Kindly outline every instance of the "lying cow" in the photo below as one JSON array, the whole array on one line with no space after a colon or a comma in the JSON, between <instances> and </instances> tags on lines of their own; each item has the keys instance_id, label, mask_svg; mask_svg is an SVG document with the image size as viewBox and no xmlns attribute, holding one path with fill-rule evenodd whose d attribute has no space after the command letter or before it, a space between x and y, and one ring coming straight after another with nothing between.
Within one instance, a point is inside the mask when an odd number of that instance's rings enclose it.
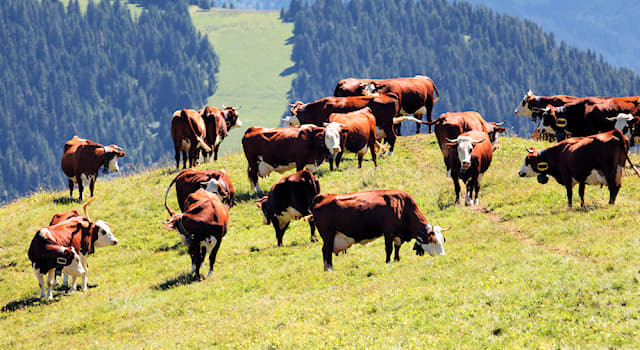
<instances>
[{"instance_id":1,"label":"lying cow","mask_svg":"<svg viewBox=\"0 0 640 350\"><path fill-rule=\"evenodd\" d=\"M86 272L84 268L79 255L73 246L65 246L57 243L55 239L51 236L49 230L42 228L36 233L30 244L28 251L28 257L31 262L35 274L40 288L40 297L44 298L46 294L48 299L53 299L53 288L55 276L55 271L59 269L68 274L75 276L83 275ZM45 295L44 275L47 275L47 291Z\"/></svg>"},{"instance_id":2,"label":"lying cow","mask_svg":"<svg viewBox=\"0 0 640 350\"><path fill-rule=\"evenodd\" d=\"M430 255L445 255L443 244L445 240L442 234L443 229L438 226L432 226L426 219L411 196L405 192L398 190L373 190L346 194L319 194L313 199L311 209L312 217L323 240L323 251L324 271L333 270L332 259L332 253L338 254L346 250L354 243L365 244L383 235L385 240L386 262L390 262L391 254L395 246L394 260L399 261L399 251L401 244L415 238L416 242L414 249L418 255L422 255L426 250Z\"/></svg>"},{"instance_id":3,"label":"lying cow","mask_svg":"<svg viewBox=\"0 0 640 350\"><path fill-rule=\"evenodd\" d=\"M182 155L183 165L183 169L185 169L188 155L189 167L196 167L200 152L212 152L211 147L206 143L207 133L205 122L200 113L192 109L183 109L175 112L172 116L171 127L171 135L174 145L176 164L176 168L179 169L180 158Z\"/></svg>"},{"instance_id":4,"label":"lying cow","mask_svg":"<svg viewBox=\"0 0 640 350\"><path fill-rule=\"evenodd\" d=\"M242 143L245 156L248 162L247 172L252 189L261 192L258 182L258 177L265 177L274 171L282 173L294 168L299 171L305 168L314 171L320 166L327 156L334 156L341 151L339 127L320 127L312 125L305 125L298 127L284 127L268 129L257 127L249 127L243 136Z\"/></svg>"},{"instance_id":5,"label":"lying cow","mask_svg":"<svg viewBox=\"0 0 640 350\"><path fill-rule=\"evenodd\" d=\"M165 224L164 228L177 230L184 245L188 247L188 251L191 258L192 266L191 272L196 280L200 279L200 268L207 254L209 254L209 266L208 277L212 274L213 268L218 250L222 240L227 232L229 223L229 214L227 208L220 200L218 196L203 189L198 189L196 192L189 194L185 202L186 210L182 213L177 213L170 209L165 202L165 207L171 217L170 221Z\"/></svg>"},{"instance_id":6,"label":"lying cow","mask_svg":"<svg viewBox=\"0 0 640 350\"><path fill-rule=\"evenodd\" d=\"M284 177L273 185L267 196L256 202L257 206L262 209L263 217L263 224L268 225L270 222L274 227L278 246L283 246L282 242L283 236L291 221L301 218L310 214L311 201L320 191L320 185L318 180L309 170L305 169ZM316 242L315 231L315 226L312 221L309 221L311 234L310 238L312 242Z\"/></svg>"},{"instance_id":7,"label":"lying cow","mask_svg":"<svg viewBox=\"0 0 640 350\"><path fill-rule=\"evenodd\" d=\"M118 244L118 239L114 236L108 223L101 220L94 222L89 218L87 211L87 207L95 198L91 198L83 205L84 215L82 215L76 210L62 213L58 213L53 216L47 228L41 230L48 230L53 238L60 244L73 246L80 255L82 265L84 269L84 273L77 275L72 274L72 279L70 291L73 292L76 288L76 280L78 276L82 277L82 291L86 291L88 287L88 256L94 253L96 247L104 247ZM63 287L68 287L68 274L64 273Z\"/></svg>"},{"instance_id":8,"label":"lying cow","mask_svg":"<svg viewBox=\"0 0 640 350\"><path fill-rule=\"evenodd\" d=\"M460 134L455 140L448 139L447 147L451 148L455 151L449 153L446 159L446 165L450 172L451 177L454 185L455 195L455 203L459 203L460 186L458 180L459 177L466 185L466 190L465 205L477 205L481 179L491 163L493 152L493 148L486 133L479 131L471 131Z\"/></svg>"},{"instance_id":9,"label":"lying cow","mask_svg":"<svg viewBox=\"0 0 640 350\"><path fill-rule=\"evenodd\" d=\"M537 176L540 183L544 184L548 182L548 176L554 177L558 183L565 186L567 194L568 206L572 208L572 187L578 182L581 207L585 206L584 197L585 185L606 185L609 190L609 204L613 205L620 188L625 162L629 161L636 174L640 176L638 169L632 164L628 157L629 143L620 130L615 129L610 131L586 137L572 138L567 139L543 150L538 151L533 148L529 149L523 165L518 173L522 177Z\"/></svg>"},{"instance_id":10,"label":"lying cow","mask_svg":"<svg viewBox=\"0 0 640 350\"><path fill-rule=\"evenodd\" d=\"M95 183L99 173L99 169L103 166L103 173L110 171L119 171L118 158L126 156L125 152L119 146L115 145L104 146L94 142L74 136L71 140L67 141L64 146L64 150L61 162L61 167L64 173L68 178L68 183L71 200L75 182L78 185L79 201L82 201L84 187L82 183L89 181L90 194L93 196Z\"/></svg>"},{"instance_id":11,"label":"lying cow","mask_svg":"<svg viewBox=\"0 0 640 350\"><path fill-rule=\"evenodd\" d=\"M186 209L184 202L188 195L198 190L198 189L203 188L212 193L216 193L224 204L229 208L234 204L234 199L235 191L232 183L227 173L223 170L205 170L185 169L180 172L172 181L167 188L165 195L165 207L167 202L168 192L175 182L177 199L181 212Z\"/></svg>"},{"instance_id":12,"label":"lying cow","mask_svg":"<svg viewBox=\"0 0 640 350\"><path fill-rule=\"evenodd\" d=\"M345 113L334 113L329 116L329 122L339 123L346 135L346 140L343 151L337 154L335 158L336 168L338 168L344 151L348 151L357 154L358 160L358 168L361 168L364 155L369 148L375 168L377 168L377 161L376 148L382 148L376 139L376 123L375 118L368 106L364 108L353 112ZM333 158L329 158L330 170L333 170Z\"/></svg>"}]
</instances>

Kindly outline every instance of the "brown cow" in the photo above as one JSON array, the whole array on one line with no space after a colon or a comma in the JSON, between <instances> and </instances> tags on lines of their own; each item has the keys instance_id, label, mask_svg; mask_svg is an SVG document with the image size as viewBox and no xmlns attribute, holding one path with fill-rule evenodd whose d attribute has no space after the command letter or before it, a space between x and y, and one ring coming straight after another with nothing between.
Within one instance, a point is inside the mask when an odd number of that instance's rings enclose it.
<instances>
[{"instance_id":1,"label":"brown cow","mask_svg":"<svg viewBox=\"0 0 640 350\"><path fill-rule=\"evenodd\" d=\"M422 255L425 250L431 255L441 255L445 254L443 246L444 238L441 233L442 229L438 226L432 226L426 219L411 196L405 192L398 190L373 190L344 194L319 194L313 199L311 209L312 217L323 240L323 249L324 271L333 270L332 259L332 253L339 254L355 243L365 244L383 235L385 240L386 262L389 263L394 245L395 249L394 260L399 260L399 251L401 244L415 238L416 242L414 249L418 255Z\"/></svg>"},{"instance_id":2,"label":"brown cow","mask_svg":"<svg viewBox=\"0 0 640 350\"><path fill-rule=\"evenodd\" d=\"M346 140L343 151L337 154L335 158L336 168L339 168L340 161L345 150L357 154L358 158L358 168L361 168L364 155L369 148L375 168L378 168L377 160L376 149L381 147L376 138L376 120L369 107L363 109L347 113L332 113L329 117L329 122L339 123L342 128L346 133ZM333 170L333 158L329 158L330 169Z\"/></svg>"},{"instance_id":3,"label":"brown cow","mask_svg":"<svg viewBox=\"0 0 640 350\"><path fill-rule=\"evenodd\" d=\"M313 125L305 125L298 127L283 127L268 129L256 127L251 127L246 130L242 140L242 144L245 156L248 162L247 172L252 189L261 192L258 182L258 177L265 177L274 171L282 173L294 168L299 171L305 168L314 171L320 166L327 156L333 156L341 151L339 128L331 127L324 128Z\"/></svg>"},{"instance_id":4,"label":"brown cow","mask_svg":"<svg viewBox=\"0 0 640 350\"><path fill-rule=\"evenodd\" d=\"M90 193L93 197L95 182L99 174L99 169L103 166L103 173L110 171L119 171L118 158L126 156L125 152L119 146L115 145L104 146L94 142L74 136L71 140L67 141L64 146L64 150L61 162L61 167L63 171L68 178L68 182L71 200L75 182L78 183L79 201L82 201L84 187L83 182L89 181Z\"/></svg>"},{"instance_id":5,"label":"brown cow","mask_svg":"<svg viewBox=\"0 0 640 350\"><path fill-rule=\"evenodd\" d=\"M524 177L537 176L540 183L545 184L548 180L549 175L555 178L558 183L565 186L567 194L568 206L572 208L572 189L575 183L579 183L579 193L581 201L581 206L585 206L584 198L585 184L608 186L610 196L609 204L613 205L620 188L625 161L628 161L639 177L640 173L631 162L628 157L629 143L620 130L615 129L610 131L586 137L569 138L538 152L533 148L529 149L524 162L519 172L519 176Z\"/></svg>"},{"instance_id":6,"label":"brown cow","mask_svg":"<svg viewBox=\"0 0 640 350\"><path fill-rule=\"evenodd\" d=\"M583 97L579 97L566 95L538 96L534 95L530 89L524 96L522 100L514 111L515 115L529 117L537 118L533 115L538 113L540 109L545 108L548 104L557 107L576 102L585 98Z\"/></svg>"},{"instance_id":7,"label":"brown cow","mask_svg":"<svg viewBox=\"0 0 640 350\"><path fill-rule=\"evenodd\" d=\"M223 170L206 170L184 169L172 180L167 189L165 195L165 207L167 202L168 192L175 182L177 199L181 212L186 210L184 202L188 195L202 188L212 193L216 193L227 207L233 206L235 191L232 183L227 173Z\"/></svg>"},{"instance_id":8,"label":"brown cow","mask_svg":"<svg viewBox=\"0 0 640 350\"><path fill-rule=\"evenodd\" d=\"M257 206L262 209L263 217L263 224L267 225L271 222L274 227L278 246L283 246L282 242L283 236L291 221L301 218L310 214L311 201L320 191L320 185L318 180L309 170L305 169L284 177L273 185L267 196L256 202ZM309 221L311 234L310 238L312 242L316 242L315 231L315 226L312 221Z\"/></svg>"},{"instance_id":9,"label":"brown cow","mask_svg":"<svg viewBox=\"0 0 640 350\"><path fill-rule=\"evenodd\" d=\"M28 258L32 263L32 267L37 278L40 289L40 297L44 298L46 294L48 299L53 299L53 292L54 278L56 269L60 269L64 272L74 276L78 276L85 273L81 259L74 247L70 245L66 246L59 244L49 235L49 231L43 228L36 233L30 244L28 251ZM44 275L47 275L47 292L45 295L45 290Z\"/></svg>"},{"instance_id":10,"label":"brown cow","mask_svg":"<svg viewBox=\"0 0 640 350\"><path fill-rule=\"evenodd\" d=\"M173 113L171 124L171 134L174 145L176 164L176 168L179 168L180 157L182 154L183 166L185 170L188 153L189 167L196 167L200 151L211 152L211 148L206 141L206 128L204 120L198 112L192 109L183 109Z\"/></svg>"},{"instance_id":11,"label":"brown cow","mask_svg":"<svg viewBox=\"0 0 640 350\"><path fill-rule=\"evenodd\" d=\"M223 106L223 109L218 109L214 107L207 106L198 112L205 122L206 132L206 143L214 150L211 152L204 152L205 163L213 151L214 160L218 160L218 153L220 145L231 128L241 127L242 123L239 118L237 112L238 108L234 108L230 106Z\"/></svg>"},{"instance_id":12,"label":"brown cow","mask_svg":"<svg viewBox=\"0 0 640 350\"><path fill-rule=\"evenodd\" d=\"M481 179L491 163L493 152L493 148L489 140L489 136L485 132L473 130L460 134L455 140L448 139L447 147L449 147L454 151L449 153L446 159L446 163L447 169L450 169L450 174L454 185L455 195L455 203L459 203L460 186L458 180L459 177L466 185L466 190L465 205L476 205L479 203L478 196Z\"/></svg>"},{"instance_id":13,"label":"brown cow","mask_svg":"<svg viewBox=\"0 0 640 350\"><path fill-rule=\"evenodd\" d=\"M220 200L218 196L203 189L199 189L195 192L190 194L185 201L186 210L182 213L177 214L165 204L165 207L171 216L170 221L163 227L167 229L176 229L180 236L182 242L188 249L192 263L192 268L191 272L196 280L200 279L200 268L207 254L209 254L209 266L208 277L212 274L213 268L218 250L222 240L227 232L229 223L229 214L227 208Z\"/></svg>"}]
</instances>

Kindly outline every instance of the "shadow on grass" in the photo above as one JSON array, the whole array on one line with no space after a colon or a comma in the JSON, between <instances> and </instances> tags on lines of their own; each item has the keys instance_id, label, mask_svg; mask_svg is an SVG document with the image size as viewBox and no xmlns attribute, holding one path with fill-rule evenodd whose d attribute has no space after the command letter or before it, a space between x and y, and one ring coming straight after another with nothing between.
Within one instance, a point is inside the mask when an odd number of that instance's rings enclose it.
<instances>
[{"instance_id":1,"label":"shadow on grass","mask_svg":"<svg viewBox=\"0 0 640 350\"><path fill-rule=\"evenodd\" d=\"M79 203L81 202L77 199L73 199L68 197L59 197L61 198L56 198L52 201L56 204L61 204L63 205L73 203Z\"/></svg>"},{"instance_id":2,"label":"shadow on grass","mask_svg":"<svg viewBox=\"0 0 640 350\"><path fill-rule=\"evenodd\" d=\"M234 202L236 202L236 204L245 202L249 201L253 202L256 200L260 199L268 193L269 192L264 192L260 194L259 194L254 191L251 191L247 192L236 192L236 193L234 197Z\"/></svg>"},{"instance_id":3,"label":"shadow on grass","mask_svg":"<svg viewBox=\"0 0 640 350\"><path fill-rule=\"evenodd\" d=\"M54 300L49 300L45 298L33 297L29 297L14 301L10 302L4 306L0 310L2 312L13 312L43 305L51 304L60 300L60 296L67 294L65 293L54 293Z\"/></svg>"},{"instance_id":4,"label":"shadow on grass","mask_svg":"<svg viewBox=\"0 0 640 350\"><path fill-rule=\"evenodd\" d=\"M152 287L153 290L165 291L176 287L184 285L188 285L194 282L198 282L198 280L194 279L191 273L186 272L174 278L168 280L158 285Z\"/></svg>"},{"instance_id":5,"label":"shadow on grass","mask_svg":"<svg viewBox=\"0 0 640 350\"><path fill-rule=\"evenodd\" d=\"M155 252L164 252L176 250L182 246L181 242L177 242L175 245L171 246L167 246L167 245L159 247L160 248L155 249Z\"/></svg>"}]
</instances>

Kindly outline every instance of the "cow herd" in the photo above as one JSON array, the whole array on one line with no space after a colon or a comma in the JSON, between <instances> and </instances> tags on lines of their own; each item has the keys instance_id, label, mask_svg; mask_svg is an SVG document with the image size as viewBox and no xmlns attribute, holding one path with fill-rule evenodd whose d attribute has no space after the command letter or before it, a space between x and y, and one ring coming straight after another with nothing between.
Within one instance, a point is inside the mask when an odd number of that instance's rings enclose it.
<instances>
[{"instance_id":1,"label":"cow herd","mask_svg":"<svg viewBox=\"0 0 640 350\"><path fill-rule=\"evenodd\" d=\"M418 133L421 123L433 128L446 168L446 175L453 180L456 204L460 197L460 178L466 186L465 205L477 205L481 181L499 147L498 136L506 130L501 123L486 122L478 112L447 112L432 120L432 106L439 98L439 92L432 80L424 75L410 78L380 79L342 79L337 84L333 95L310 103L296 102L290 105L290 116L284 119L285 126L274 128L248 127L242 138L242 148L247 161L247 175L253 192L262 193L258 180L274 171L282 173L295 168L296 172L281 178L255 203L263 215L263 225L273 224L278 246L282 246L284 234L292 220L303 219L309 223L311 242L316 241L316 229L323 241L322 253L325 270L333 270L332 256L345 251L354 243L364 244L384 236L386 261L399 260L399 246L414 239L415 254L444 255L444 228L429 223L409 193L394 189L383 189L341 194L322 193L319 179L312 173L327 159L331 170L338 169L344 151L356 153L359 167L368 149L376 169L378 152L392 155L401 122L407 120L416 122ZM608 97L536 96L529 90L515 111L516 115L527 116L539 123L535 134L561 141L543 150L528 149L519 176L535 176L544 185L550 175L566 188L569 208L572 204L572 187L578 183L582 207L586 184L606 185L610 193L609 204L614 204L626 162L640 175L628 156L629 149L640 137L640 97ZM176 168L184 168L166 188L164 204L170 218L163 227L176 230L191 256L193 278L200 279L200 268L208 254L210 275L220 246L229 226L229 212L234 203L235 191L231 180L224 170L194 170L200 158L217 160L220 144L231 128L241 126L236 107L217 108L206 106L203 110L180 109L171 116L171 134L175 150ZM72 291L77 277L83 277L83 291L87 288L88 255L94 252L94 247L112 245L118 242L105 221L92 222L87 213L87 206L93 198L84 205L84 216L76 211L56 214L48 226L38 230L27 251L41 289L41 296L51 298L56 271L61 271L73 278ZM84 182L89 181L92 196L99 169L118 171L117 159L126 155L117 145L105 146L75 137L64 145L62 167L69 180L70 197L77 182L81 202ZM168 193L174 184L180 212L173 211L167 204ZM47 294L43 275L47 275Z\"/></svg>"}]
</instances>

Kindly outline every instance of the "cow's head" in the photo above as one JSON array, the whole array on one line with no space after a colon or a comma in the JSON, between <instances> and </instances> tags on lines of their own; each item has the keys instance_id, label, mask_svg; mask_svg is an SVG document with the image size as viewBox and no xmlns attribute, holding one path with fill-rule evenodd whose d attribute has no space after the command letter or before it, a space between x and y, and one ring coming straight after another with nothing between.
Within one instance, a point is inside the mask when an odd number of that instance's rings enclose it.
<instances>
[{"instance_id":1,"label":"cow's head","mask_svg":"<svg viewBox=\"0 0 640 350\"><path fill-rule=\"evenodd\" d=\"M60 247L60 254L57 256L56 261L57 266L62 268L63 272L69 275L76 276L80 276L86 273L86 271L81 262L80 256L77 252L74 247Z\"/></svg>"},{"instance_id":2,"label":"cow's head","mask_svg":"<svg viewBox=\"0 0 640 350\"><path fill-rule=\"evenodd\" d=\"M212 177L208 181L200 182L201 187L207 191L216 194L220 198L221 202L225 204L228 210L231 205L231 195L229 190L225 181L221 179L219 180Z\"/></svg>"},{"instance_id":3,"label":"cow's head","mask_svg":"<svg viewBox=\"0 0 640 350\"><path fill-rule=\"evenodd\" d=\"M272 215L269 204L268 203L268 196L264 196L264 197L258 200L256 200L256 205L261 209L263 217L263 224L266 225L270 224Z\"/></svg>"},{"instance_id":4,"label":"cow's head","mask_svg":"<svg viewBox=\"0 0 640 350\"><path fill-rule=\"evenodd\" d=\"M103 168L105 173L108 173L108 171L115 171L115 172L119 171L118 158L127 156L123 149L116 145L110 145L108 146L104 146L104 161Z\"/></svg>"},{"instance_id":5,"label":"cow's head","mask_svg":"<svg viewBox=\"0 0 640 350\"><path fill-rule=\"evenodd\" d=\"M227 127L228 130L231 130L232 128L241 127L242 123L237 112L240 108L240 107L236 108L229 106L224 106L223 104L223 114Z\"/></svg>"},{"instance_id":6,"label":"cow's head","mask_svg":"<svg viewBox=\"0 0 640 350\"><path fill-rule=\"evenodd\" d=\"M425 250L430 256L441 255L446 255L443 244L446 240L444 236L442 235L442 231L445 231L451 228L451 227L444 229L439 226L432 226L431 224L427 224L422 231L417 234L413 248L416 252L416 254L420 256L424 255Z\"/></svg>"},{"instance_id":7,"label":"cow's head","mask_svg":"<svg viewBox=\"0 0 640 350\"><path fill-rule=\"evenodd\" d=\"M515 115L520 116L525 116L529 117L533 116L533 111L531 107L531 102L536 99L535 98L535 97L530 89L524 96L522 100L515 110L514 111Z\"/></svg>"},{"instance_id":8,"label":"cow's head","mask_svg":"<svg viewBox=\"0 0 640 350\"><path fill-rule=\"evenodd\" d=\"M377 96L379 95L379 91L383 86L380 84L372 81L372 82L361 83L360 86L360 94L364 96Z\"/></svg>"},{"instance_id":9,"label":"cow's head","mask_svg":"<svg viewBox=\"0 0 640 350\"><path fill-rule=\"evenodd\" d=\"M93 236L92 240L94 241L94 247L102 247L106 246L115 245L118 243L118 239L115 236L111 231L109 224L101 220L99 220L94 223Z\"/></svg>"},{"instance_id":10,"label":"cow's head","mask_svg":"<svg viewBox=\"0 0 640 350\"><path fill-rule=\"evenodd\" d=\"M559 140L565 139L568 135L566 128L568 123L566 118L564 116L566 109L564 106L556 107L550 106L552 105L547 105L547 107L543 108L540 115L541 121L538 126L537 129L540 134L546 134L555 136Z\"/></svg>"},{"instance_id":11,"label":"cow's head","mask_svg":"<svg viewBox=\"0 0 640 350\"><path fill-rule=\"evenodd\" d=\"M293 104L289 104L290 108L290 111L291 115L285 118L283 118L284 124L286 126L296 126L301 125L300 119L302 114L304 114L305 105L302 101L297 101Z\"/></svg>"},{"instance_id":12,"label":"cow's head","mask_svg":"<svg viewBox=\"0 0 640 350\"><path fill-rule=\"evenodd\" d=\"M471 165L471 154L473 149L475 145L482 142L487 139L474 140L471 136L460 136L453 140L447 138L447 146L456 149L461 166L461 171L467 171Z\"/></svg>"},{"instance_id":13,"label":"cow's head","mask_svg":"<svg viewBox=\"0 0 640 350\"><path fill-rule=\"evenodd\" d=\"M494 122L490 122L489 125L489 129L487 133L489 137L489 139L495 147L498 143L499 134L505 132L506 128L502 126L505 122L500 122L498 123Z\"/></svg>"},{"instance_id":14,"label":"cow's head","mask_svg":"<svg viewBox=\"0 0 640 350\"><path fill-rule=\"evenodd\" d=\"M342 151L341 144L342 146L341 138L341 134L343 134L341 124L334 122L326 124L325 128L324 137L324 143L327 149L332 156L334 156Z\"/></svg>"},{"instance_id":15,"label":"cow's head","mask_svg":"<svg viewBox=\"0 0 640 350\"><path fill-rule=\"evenodd\" d=\"M548 181L548 177L549 163L545 161L546 159L544 154L544 150L538 152L535 148L527 149L527 154L525 158L524 162L518 174L521 177L530 177L537 176L540 183L544 184Z\"/></svg>"},{"instance_id":16,"label":"cow's head","mask_svg":"<svg viewBox=\"0 0 640 350\"><path fill-rule=\"evenodd\" d=\"M621 131L625 137L630 141L630 147L640 143L640 117L630 114L620 113L616 117L606 118L610 121L615 122L615 128Z\"/></svg>"}]
</instances>

